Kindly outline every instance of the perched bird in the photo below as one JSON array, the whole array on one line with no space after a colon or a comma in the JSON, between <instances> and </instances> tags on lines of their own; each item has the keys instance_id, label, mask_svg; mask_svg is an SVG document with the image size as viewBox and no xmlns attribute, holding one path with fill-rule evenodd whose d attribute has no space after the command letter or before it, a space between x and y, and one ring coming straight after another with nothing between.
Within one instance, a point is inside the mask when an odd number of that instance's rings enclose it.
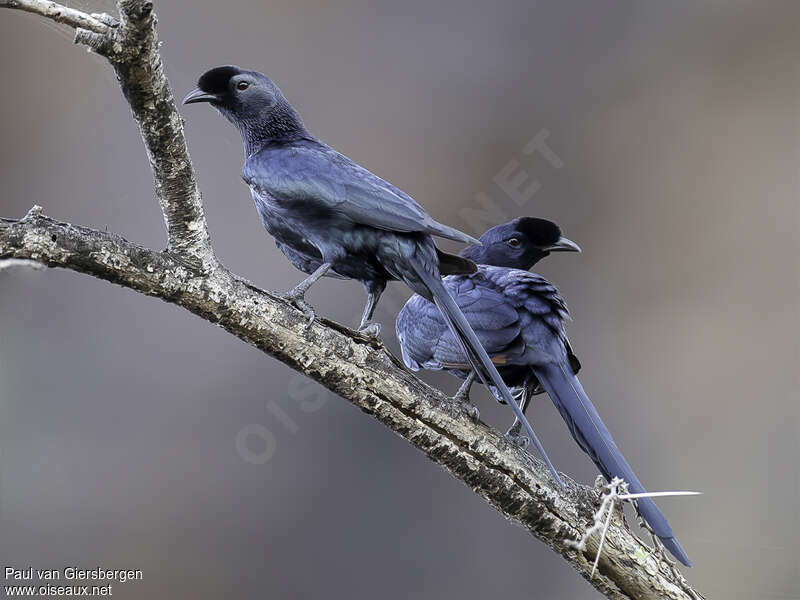
<instances>
[{"instance_id":1,"label":"perched bird","mask_svg":"<svg viewBox=\"0 0 800 600\"><path fill-rule=\"evenodd\" d=\"M241 176L249 185L257 211L264 227L273 237L278 247L294 266L310 276L291 290L281 295L303 311L312 322L315 311L303 298L310 286L322 276L362 281L367 294L367 299L358 330L376 337L380 330L379 324L368 325L387 282L399 278L370 251L368 244L350 244L359 250L331 254L334 244L326 244L327 228L346 223L345 236L363 237L368 228L430 235L467 243L476 242L475 238L435 221L409 196L315 138L305 127L299 115L272 81L263 74L233 66L223 66L209 70L200 77L197 88L184 97L183 104L207 102L236 126L242 136L246 160ZM434 246L442 275L474 272L475 266L471 261L442 252Z\"/></svg>"},{"instance_id":2,"label":"perched bird","mask_svg":"<svg viewBox=\"0 0 800 600\"><path fill-rule=\"evenodd\" d=\"M266 75L232 66L210 69L199 78L197 88L184 97L184 103L208 102L239 129L243 140L246 158L241 176L250 187L262 223L294 265L312 274L286 295L307 313L311 311L303 297L313 283L330 271L341 277L362 281L369 295L361 326L370 318L379 296L389 280L401 280L415 292L436 304L473 369L484 382L493 384L502 399L510 405L558 483L563 484L521 410L460 309L442 283L442 274L473 272L476 267L472 260L438 251L433 236L464 242L480 243L472 237L433 220L412 198L312 136L276 85Z\"/></svg>"},{"instance_id":3,"label":"perched bird","mask_svg":"<svg viewBox=\"0 0 800 600\"><path fill-rule=\"evenodd\" d=\"M527 365L514 365L509 355L523 353L520 314L507 306L508 301L501 290L477 284L478 279L471 277L450 277L444 281L478 336L507 385L517 390L523 413L527 408L531 396L544 392L535 375ZM452 399L470 403L469 392L476 376L435 306L420 296L414 294L397 316L396 330L405 364L413 370L444 370L466 381ZM562 236L560 228L552 221L530 217L521 217L490 229L480 237L481 245L468 246L461 254L479 264L527 270L552 252L580 252L580 246ZM543 281L541 298L548 302L547 310L566 315L566 307L555 289ZM505 435L514 442L524 446L528 439L521 435L519 419L515 422ZM566 341L571 368L576 375L581 365ZM473 407L473 414L478 417L479 411Z\"/></svg>"},{"instance_id":4,"label":"perched bird","mask_svg":"<svg viewBox=\"0 0 800 600\"><path fill-rule=\"evenodd\" d=\"M591 458L608 481L618 476L628 482L629 493L644 493L645 489L621 453L576 376L580 366L572 351L564 330L565 321L569 319L568 308L555 287L538 275L527 271L534 263L554 250L580 251L577 245L562 237L557 226L549 221L521 218L489 230L480 239L483 245L467 247L461 254L479 264L475 274L447 276L444 282L509 387L521 389L524 409L531 395L541 385L551 398L577 443ZM467 380L459 391L462 396L467 394L472 380L471 365L435 307L421 295L414 295L397 316L396 330L405 364L412 369L446 370ZM639 498L637 509L668 550L683 564L691 566L689 559L677 541L667 521L651 498ZM507 434L511 439L519 437L519 424L515 423Z\"/></svg>"}]
</instances>

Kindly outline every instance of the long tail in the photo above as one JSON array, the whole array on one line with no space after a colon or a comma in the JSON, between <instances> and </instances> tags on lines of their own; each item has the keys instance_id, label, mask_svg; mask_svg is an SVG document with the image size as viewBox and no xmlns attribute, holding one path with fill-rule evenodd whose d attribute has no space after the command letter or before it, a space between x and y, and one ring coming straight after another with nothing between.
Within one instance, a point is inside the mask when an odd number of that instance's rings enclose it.
<instances>
[{"instance_id":1,"label":"long tail","mask_svg":"<svg viewBox=\"0 0 800 600\"><path fill-rule=\"evenodd\" d=\"M557 483L563 487L563 483L528 421L517 403L514 399L466 318L455 301L445 287L439 277L429 272L424 265L419 264L414 260L410 260L411 265L428 290L455 337L460 342L469 361L478 375L486 386L494 386L507 404L511 407L516 417L522 424L527 434L536 447Z\"/></svg>"},{"instance_id":2,"label":"long tail","mask_svg":"<svg viewBox=\"0 0 800 600\"><path fill-rule=\"evenodd\" d=\"M577 443L591 457L606 479L610 481L614 477L620 477L628 483L629 493L645 493L645 489L616 445L611 435L587 396L578 379L562 363L534 367L534 372L564 419ZM637 502L640 513L668 550L684 565L691 566L690 560L674 536L672 529L664 516L651 498L641 498Z\"/></svg>"}]
</instances>

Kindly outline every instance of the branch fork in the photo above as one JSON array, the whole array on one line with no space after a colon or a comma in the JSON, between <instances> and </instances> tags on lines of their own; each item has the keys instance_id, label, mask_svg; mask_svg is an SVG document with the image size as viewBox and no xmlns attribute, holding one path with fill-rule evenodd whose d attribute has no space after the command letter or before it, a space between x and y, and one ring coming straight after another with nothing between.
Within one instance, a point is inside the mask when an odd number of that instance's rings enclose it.
<instances>
[{"instance_id":1,"label":"branch fork","mask_svg":"<svg viewBox=\"0 0 800 600\"><path fill-rule=\"evenodd\" d=\"M594 522L592 506L598 492L564 477L566 488L556 487L543 464L506 440L500 433L458 411L448 410L448 398L410 374L380 343L321 318L308 327L303 314L221 266L215 258L180 117L159 55L153 4L148 0L118 0L119 19L105 14L89 14L46 0L0 0L0 7L26 11L77 29L75 40L108 59L140 130L153 175L155 191L167 228L167 250L159 251L140 246L115 234L57 221L44 215L41 207L35 206L21 220L0 219L0 265L42 265L78 271L178 305L314 379L387 426L472 489L505 516L520 523L570 563L592 585L611 600L681 600L702 598L670 564L660 559L629 530L622 519L605 520L603 558L596 573L592 565L591 540L580 550L573 544Z\"/></svg>"}]
</instances>

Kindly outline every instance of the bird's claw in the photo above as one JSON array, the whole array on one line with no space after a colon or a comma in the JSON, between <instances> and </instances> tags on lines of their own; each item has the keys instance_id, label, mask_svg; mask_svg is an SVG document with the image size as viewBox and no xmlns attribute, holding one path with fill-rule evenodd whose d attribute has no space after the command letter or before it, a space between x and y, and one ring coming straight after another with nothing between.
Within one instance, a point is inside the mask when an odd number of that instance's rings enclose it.
<instances>
[{"instance_id":1,"label":"bird's claw","mask_svg":"<svg viewBox=\"0 0 800 600\"><path fill-rule=\"evenodd\" d=\"M299 302L297 307L306 316L307 320L304 330L306 331L310 330L314 323L316 316L314 309L307 302L302 301Z\"/></svg>"},{"instance_id":2,"label":"bird's claw","mask_svg":"<svg viewBox=\"0 0 800 600\"><path fill-rule=\"evenodd\" d=\"M511 428L506 432L505 437L511 443L524 449L527 448L530 443L530 438L521 433L521 423L515 421Z\"/></svg>"},{"instance_id":3,"label":"bird's claw","mask_svg":"<svg viewBox=\"0 0 800 600\"><path fill-rule=\"evenodd\" d=\"M381 323L370 323L370 324L359 327L358 332L361 334L374 339L378 339L381 331Z\"/></svg>"},{"instance_id":4,"label":"bird's claw","mask_svg":"<svg viewBox=\"0 0 800 600\"><path fill-rule=\"evenodd\" d=\"M316 314L314 309L310 304L305 301L304 295L304 291L294 289L287 292L276 292L276 295L302 312L307 319L307 322L305 326L306 331L310 329L316 318Z\"/></svg>"},{"instance_id":5,"label":"bird's claw","mask_svg":"<svg viewBox=\"0 0 800 600\"><path fill-rule=\"evenodd\" d=\"M478 408L473 404L467 403L465 409L474 422L477 423L480 421L480 412Z\"/></svg>"},{"instance_id":6,"label":"bird's claw","mask_svg":"<svg viewBox=\"0 0 800 600\"><path fill-rule=\"evenodd\" d=\"M462 387L455 395L451 397L451 401L458 405L463 406L476 424L480 419L480 414L479 410L471 401L469 395L469 390L464 391Z\"/></svg>"},{"instance_id":7,"label":"bird's claw","mask_svg":"<svg viewBox=\"0 0 800 600\"><path fill-rule=\"evenodd\" d=\"M505 435L505 438L511 443L524 449L526 449L530 443L530 438L524 435L517 433L512 433L510 429Z\"/></svg>"}]
</instances>

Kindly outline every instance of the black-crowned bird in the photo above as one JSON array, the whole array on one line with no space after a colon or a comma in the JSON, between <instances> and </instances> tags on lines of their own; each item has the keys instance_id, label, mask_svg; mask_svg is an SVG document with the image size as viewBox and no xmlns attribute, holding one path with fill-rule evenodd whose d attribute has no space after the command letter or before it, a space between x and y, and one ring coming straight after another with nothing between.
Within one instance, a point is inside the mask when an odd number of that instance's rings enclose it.
<instances>
[{"instance_id":1,"label":"black-crowned bird","mask_svg":"<svg viewBox=\"0 0 800 600\"><path fill-rule=\"evenodd\" d=\"M576 376L580 366L571 349L564 327L569 315L566 304L554 286L543 278L528 271L537 261L553 251L580 251L577 245L561 236L560 230L554 223L533 218L521 218L488 230L480 239L483 245L467 247L461 254L477 263L479 269L473 274L449 276L443 281L508 386L520 390L523 412L532 394L541 386L549 395L581 449L588 454L609 482L617 476L627 481L629 493L644 493L645 489L621 453ZM465 398L474 377L469 361L434 305L421 295L413 295L397 317L396 328L405 364L412 369L445 370L465 380L457 396ZM667 549L683 564L691 566L689 559L675 537L669 523L651 498L641 498L637 500L639 512ZM520 438L519 422L515 422L507 435L516 441Z\"/></svg>"}]
</instances>

